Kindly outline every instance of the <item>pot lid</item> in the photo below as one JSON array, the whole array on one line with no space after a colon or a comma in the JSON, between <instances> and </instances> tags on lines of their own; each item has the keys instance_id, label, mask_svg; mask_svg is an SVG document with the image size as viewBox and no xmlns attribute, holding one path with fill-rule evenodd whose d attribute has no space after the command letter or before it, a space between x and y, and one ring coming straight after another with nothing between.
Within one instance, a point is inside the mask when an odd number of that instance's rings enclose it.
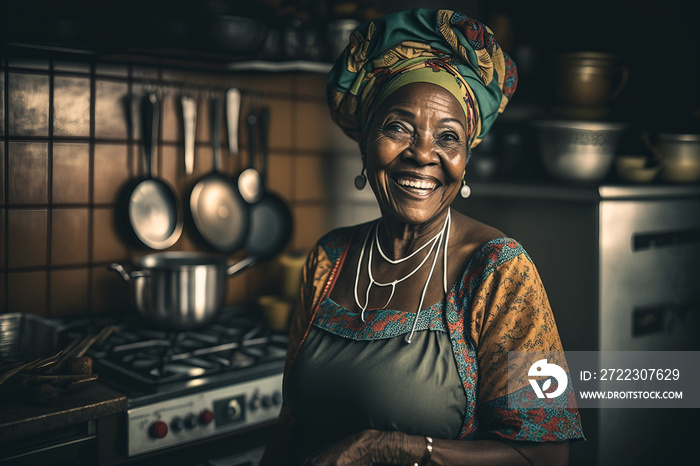
<instances>
[{"instance_id":1,"label":"pot lid","mask_svg":"<svg viewBox=\"0 0 700 466\"><path fill-rule=\"evenodd\" d=\"M531 121L531 124L536 127L545 128L557 128L574 130L595 131L604 131L606 130L619 131L624 129L628 126L623 122L579 120L568 120L560 119L552 120L538 119Z\"/></svg>"},{"instance_id":2,"label":"pot lid","mask_svg":"<svg viewBox=\"0 0 700 466\"><path fill-rule=\"evenodd\" d=\"M141 267L150 269L159 268L164 268L171 269L184 267L207 266L211 265L222 266L225 261L221 258L207 253L191 252L169 251L167 252L150 254L142 257L138 262Z\"/></svg>"}]
</instances>

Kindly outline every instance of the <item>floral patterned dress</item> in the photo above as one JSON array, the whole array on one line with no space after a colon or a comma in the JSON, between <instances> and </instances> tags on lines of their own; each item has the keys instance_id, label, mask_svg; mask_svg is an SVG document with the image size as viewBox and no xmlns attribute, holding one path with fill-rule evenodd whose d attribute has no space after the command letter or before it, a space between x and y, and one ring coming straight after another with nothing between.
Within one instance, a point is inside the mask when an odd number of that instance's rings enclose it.
<instances>
[{"instance_id":1,"label":"floral patterned dress","mask_svg":"<svg viewBox=\"0 0 700 466\"><path fill-rule=\"evenodd\" d=\"M323 432L365 428L394 429L409 433L467 440L491 438L542 442L584 438L572 387L568 386L559 409L538 402L526 378L508 381L508 351L562 351L561 342L545 290L535 266L522 246L512 238L496 238L481 245L469 260L460 279L449 291L447 297L419 314L416 334L423 337L406 346L401 337L410 332L415 314L388 309L367 312L364 323L357 313L343 308L329 298L345 259L351 239L359 227L336 229L324 236L310 253L304 270L300 301L292 320L285 376L285 401L280 419L283 423L316 423ZM327 415L319 417L309 407L315 397L320 405L350 400L346 410L325 410ZM414 409L410 393L418 393L420 402L430 409L415 410L417 416L399 419L401 408ZM397 340L405 347L422 347L425 351L405 350L408 355L398 360L390 355L403 351ZM386 371L386 380L404 380L404 384L387 383L386 393L382 393L381 371ZM439 363L446 368L433 379L424 375ZM437 412L444 417L444 426L440 426L429 411ZM510 396L522 401L514 405L507 403ZM324 390L333 390L328 399L324 401ZM373 345L370 359L363 351ZM376 359L385 364L372 364Z\"/></svg>"}]
</instances>

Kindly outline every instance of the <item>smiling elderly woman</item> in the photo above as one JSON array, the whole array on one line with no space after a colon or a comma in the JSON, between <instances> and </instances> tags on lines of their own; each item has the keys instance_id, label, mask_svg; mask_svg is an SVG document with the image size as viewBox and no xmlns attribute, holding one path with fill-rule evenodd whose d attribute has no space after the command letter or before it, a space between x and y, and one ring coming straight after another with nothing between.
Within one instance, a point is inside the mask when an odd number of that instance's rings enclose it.
<instances>
[{"instance_id":1,"label":"smiling elderly woman","mask_svg":"<svg viewBox=\"0 0 700 466\"><path fill-rule=\"evenodd\" d=\"M362 174L355 179L359 190L368 180L381 209L381 218L369 223L329 232L310 253L304 271L300 302L293 317L285 378L284 403L276 434L270 441L262 464L366 465L377 464L443 465L567 464L569 441L583 436L570 384L560 407L539 403L526 379L508 380L509 351L562 351L551 309L537 271L520 244L493 228L451 210L450 205L457 195L469 196L464 179L471 148L479 142L515 91L517 76L514 64L493 39L491 31L481 23L452 11L418 9L382 17L359 27L329 75L328 94L332 118L360 145L363 161Z\"/></svg>"}]
</instances>

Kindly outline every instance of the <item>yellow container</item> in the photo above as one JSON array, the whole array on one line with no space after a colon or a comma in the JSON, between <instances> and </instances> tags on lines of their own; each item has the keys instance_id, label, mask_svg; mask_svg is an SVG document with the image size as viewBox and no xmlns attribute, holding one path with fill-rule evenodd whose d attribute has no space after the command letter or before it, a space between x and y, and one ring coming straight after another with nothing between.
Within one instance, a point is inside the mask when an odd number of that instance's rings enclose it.
<instances>
[{"instance_id":1,"label":"yellow container","mask_svg":"<svg viewBox=\"0 0 700 466\"><path fill-rule=\"evenodd\" d=\"M262 313L265 321L269 327L275 330L282 331L288 330L293 304L282 297L273 295L265 295L258 298L257 302L260 307Z\"/></svg>"},{"instance_id":2,"label":"yellow container","mask_svg":"<svg viewBox=\"0 0 700 466\"><path fill-rule=\"evenodd\" d=\"M301 282L302 270L306 261L307 253L303 252L293 252L282 255L279 260L282 267L282 296L288 300L294 302L298 299Z\"/></svg>"}]
</instances>

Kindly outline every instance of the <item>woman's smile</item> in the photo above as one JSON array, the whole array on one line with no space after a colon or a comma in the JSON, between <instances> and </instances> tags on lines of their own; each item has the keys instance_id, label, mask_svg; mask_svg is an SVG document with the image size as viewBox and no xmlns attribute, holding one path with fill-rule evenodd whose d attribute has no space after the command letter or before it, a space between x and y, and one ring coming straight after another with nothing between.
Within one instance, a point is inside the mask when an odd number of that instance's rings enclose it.
<instances>
[{"instance_id":1,"label":"woman's smile","mask_svg":"<svg viewBox=\"0 0 700 466\"><path fill-rule=\"evenodd\" d=\"M431 195L441 184L437 179L416 174L402 173L390 176L392 184L398 186L399 189L410 196L415 196L420 199Z\"/></svg>"}]
</instances>

